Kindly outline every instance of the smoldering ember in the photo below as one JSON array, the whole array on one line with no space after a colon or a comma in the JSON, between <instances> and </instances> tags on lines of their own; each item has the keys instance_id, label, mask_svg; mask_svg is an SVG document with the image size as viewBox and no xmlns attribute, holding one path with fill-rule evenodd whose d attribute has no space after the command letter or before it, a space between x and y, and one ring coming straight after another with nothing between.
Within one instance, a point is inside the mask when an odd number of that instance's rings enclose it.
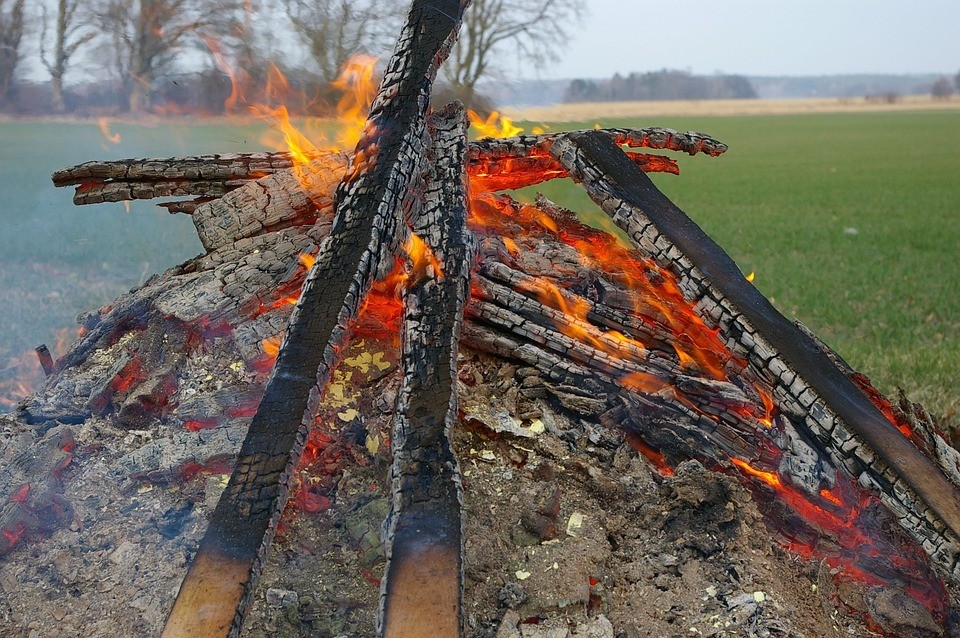
<instances>
[{"instance_id":1,"label":"smoldering ember","mask_svg":"<svg viewBox=\"0 0 960 638\"><path fill-rule=\"evenodd\" d=\"M707 135L656 128L612 129L469 140L463 106L430 104L433 79L456 35L467 0L415 0L353 152L276 153L94 162L58 171L55 184L77 186L77 204L174 196L169 210L190 215L206 251L81 318L83 334L57 362L41 351L46 385L2 418L0 457L0 627L4 636L578 636L959 636L957 585L960 574L960 455L920 405L885 398L817 337L782 316L750 283L723 250L654 186L645 172L679 173L678 161L654 151L721 156L727 146ZM566 176L577 181L623 233L619 237L581 224L576 214L540 196L530 204L509 191Z\"/></svg>"}]
</instances>

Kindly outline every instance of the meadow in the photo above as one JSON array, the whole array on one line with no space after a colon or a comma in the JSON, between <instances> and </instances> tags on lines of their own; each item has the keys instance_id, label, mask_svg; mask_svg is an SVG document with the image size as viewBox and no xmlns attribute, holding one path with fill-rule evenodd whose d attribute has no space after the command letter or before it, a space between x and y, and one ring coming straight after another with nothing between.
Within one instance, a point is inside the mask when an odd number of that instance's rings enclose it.
<instances>
[{"instance_id":1,"label":"meadow","mask_svg":"<svg viewBox=\"0 0 960 638\"><path fill-rule=\"evenodd\" d=\"M799 319L889 394L899 386L949 424L960 425L960 187L960 111L673 117L596 120L607 126L663 125L682 130L701 130L729 144L730 151L720 158L682 157L680 176L660 175L654 181L731 254L744 272L756 272L755 284L789 317ZM69 191L53 189L48 175L59 167L91 159L262 150L263 126L220 123L115 125L121 143L109 144L96 124L0 122L0 334L0 383L28 364L21 354L41 342L56 343L58 331L73 325L76 314L103 304L150 276L201 251L188 217L172 216L148 203L75 208ZM578 186L565 179L539 187L548 197L575 209L598 227L607 222ZM594 120L547 125L552 130L594 127Z\"/></svg>"}]
</instances>

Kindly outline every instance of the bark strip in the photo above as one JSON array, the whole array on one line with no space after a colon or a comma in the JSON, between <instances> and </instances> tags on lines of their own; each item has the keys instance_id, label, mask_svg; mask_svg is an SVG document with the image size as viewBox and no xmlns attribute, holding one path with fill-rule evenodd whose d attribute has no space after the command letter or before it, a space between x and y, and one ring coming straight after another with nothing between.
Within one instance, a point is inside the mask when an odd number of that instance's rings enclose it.
<instances>
[{"instance_id":1,"label":"bark strip","mask_svg":"<svg viewBox=\"0 0 960 638\"><path fill-rule=\"evenodd\" d=\"M348 174L337 190L336 218L307 277L261 402L251 424L227 486L215 510L196 557L185 578L162 635L166 638L193 636L238 636L244 613L252 595L287 494L287 482L300 457L317 397L322 394L363 298L395 248L397 230L406 212L416 205L425 139L426 118L432 82L456 35L464 6L459 0L414 0L407 22L385 74Z\"/></svg>"},{"instance_id":2,"label":"bark strip","mask_svg":"<svg viewBox=\"0 0 960 638\"><path fill-rule=\"evenodd\" d=\"M774 383L774 397L782 409L806 413L805 423L815 437L826 444L832 456L867 483L891 485L889 492L911 491L928 506L918 508L925 520L897 512L901 522L950 573L957 569L956 539L960 537L960 494L943 475L824 354L815 342L777 311L761 293L746 280L731 258L651 182L606 134L587 132L563 139L550 150L577 181L581 181L592 198L631 237L640 250L676 271L685 295L694 302L705 321L718 326L732 351L743 355ZM952 534L942 534L944 524ZM858 449L873 450L863 455Z\"/></svg>"},{"instance_id":3,"label":"bark strip","mask_svg":"<svg viewBox=\"0 0 960 638\"><path fill-rule=\"evenodd\" d=\"M464 162L467 125L463 105L456 104L430 121L436 125L434 166L429 177L424 207L412 228L438 263L431 265L414 256L414 267L404 300L402 367L404 373L393 424L392 511L389 521L388 560L382 589L380 631L387 638L413 638L421 636L454 637L462 634L462 538L461 489L459 469L451 443L451 432L457 416L456 375L458 346L474 253L466 228L467 202Z\"/></svg>"}]
</instances>

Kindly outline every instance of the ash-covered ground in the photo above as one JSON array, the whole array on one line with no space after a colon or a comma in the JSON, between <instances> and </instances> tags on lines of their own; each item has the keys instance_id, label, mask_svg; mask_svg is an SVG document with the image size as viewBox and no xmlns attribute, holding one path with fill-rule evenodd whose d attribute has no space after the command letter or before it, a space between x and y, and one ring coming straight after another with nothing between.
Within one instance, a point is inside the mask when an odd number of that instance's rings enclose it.
<instances>
[{"instance_id":1,"label":"ash-covered ground","mask_svg":"<svg viewBox=\"0 0 960 638\"><path fill-rule=\"evenodd\" d=\"M465 633L475 638L697 636L872 636L861 611L871 609L874 628L896 636L936 636L940 631L924 609L907 597L878 588L866 588L820 564L790 556L774 544L750 496L737 481L689 461L664 477L617 430L568 418L546 400L521 393L525 369L467 351L461 357L459 426L454 436L463 475L465 516ZM73 463L61 473L62 495L72 522L45 538L21 544L0 559L0 636L157 636L222 488L229 465L216 456L242 441L242 420L186 435L174 416L143 430L122 430L107 418L48 430L48 438L68 427L75 440ZM398 380L394 358L359 342L348 351L321 410L318 441L298 479L243 631L244 638L374 636L381 573L384 562L381 528L387 509L390 417ZM187 364L178 400L250 381L238 365L217 376L202 371L223 361L198 351ZM24 467L24 444L38 439L37 429L10 415L2 419L3 462Z\"/></svg>"}]
</instances>

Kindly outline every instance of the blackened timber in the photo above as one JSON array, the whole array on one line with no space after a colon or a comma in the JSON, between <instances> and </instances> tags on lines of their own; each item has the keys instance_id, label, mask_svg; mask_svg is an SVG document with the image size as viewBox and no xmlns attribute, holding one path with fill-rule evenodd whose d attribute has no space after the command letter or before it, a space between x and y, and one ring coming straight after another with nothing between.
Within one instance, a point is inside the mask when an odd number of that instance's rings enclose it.
<instances>
[{"instance_id":1,"label":"blackened timber","mask_svg":"<svg viewBox=\"0 0 960 638\"><path fill-rule=\"evenodd\" d=\"M414 0L395 52L389 63L352 162L336 193L336 217L305 282L259 408L252 421L227 486L213 514L197 554L188 571L162 634L167 638L186 636L237 636L286 498L288 480L300 457L318 396L323 392L362 300L395 248L398 228L407 212L417 205L425 146L426 120L433 78L455 39L465 4L457 0Z\"/></svg>"},{"instance_id":2,"label":"blackened timber","mask_svg":"<svg viewBox=\"0 0 960 638\"><path fill-rule=\"evenodd\" d=\"M153 158L140 158L106 161L92 161L59 170L51 175L55 186L63 186L110 180L135 181L201 180L226 181L240 179L254 179L276 171L292 167L294 163L290 153L262 152L258 153L218 154L157 159Z\"/></svg>"},{"instance_id":3,"label":"blackened timber","mask_svg":"<svg viewBox=\"0 0 960 638\"><path fill-rule=\"evenodd\" d=\"M610 215L618 226L641 244L652 241L653 248L664 253L676 253L671 261L676 268L678 256L685 258L698 273L703 297L718 297L710 300L711 308L716 306L721 330L728 329L739 316L757 351L758 337L773 349L768 358L782 357L794 373L794 394L803 395L811 402L821 401L857 436L929 507L956 538L960 538L960 495L939 469L890 422L880 411L826 356L812 339L779 313L773 306L743 275L731 258L681 210L656 188L652 181L629 160L609 136L593 132L572 135L552 147L551 151L576 180L583 183L591 197ZM655 235L644 231L651 226L656 230ZM693 299L705 307L703 299Z\"/></svg>"},{"instance_id":4,"label":"blackened timber","mask_svg":"<svg viewBox=\"0 0 960 638\"><path fill-rule=\"evenodd\" d=\"M172 196L218 197L251 181L289 170L295 165L288 152L268 153L234 154L89 162L57 171L53 175L54 184L59 187L77 185L73 202L78 205ZM525 173L537 179L533 183L567 175L547 153L551 144L566 137L568 132L497 139L489 138L470 142L467 166L470 174L499 175L508 171ZM716 156L726 151L726 145L702 133L691 132L683 133L660 127L637 129L615 128L601 129L618 143L635 148L647 148ZM630 156L644 171L678 173L678 167L673 160L661 156L637 153ZM338 166L344 162L343 153L320 151L306 154L311 164ZM490 188L514 188L513 184L492 182Z\"/></svg>"},{"instance_id":5,"label":"blackened timber","mask_svg":"<svg viewBox=\"0 0 960 638\"><path fill-rule=\"evenodd\" d=\"M438 264L416 264L405 292L401 363L403 374L392 430L391 513L389 524L386 576L383 581L380 632L386 638L415 638L421 636L454 637L462 634L462 526L460 474L450 437L457 415L456 377L458 344L475 251L466 228L467 191L463 160L466 150L467 123L463 106L458 104L433 118L435 160L428 181L424 206L412 229L432 253Z\"/></svg>"}]
</instances>

